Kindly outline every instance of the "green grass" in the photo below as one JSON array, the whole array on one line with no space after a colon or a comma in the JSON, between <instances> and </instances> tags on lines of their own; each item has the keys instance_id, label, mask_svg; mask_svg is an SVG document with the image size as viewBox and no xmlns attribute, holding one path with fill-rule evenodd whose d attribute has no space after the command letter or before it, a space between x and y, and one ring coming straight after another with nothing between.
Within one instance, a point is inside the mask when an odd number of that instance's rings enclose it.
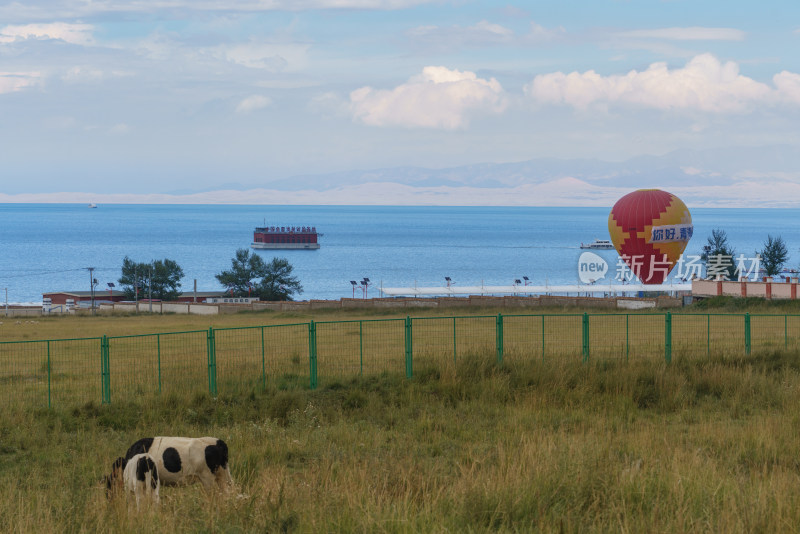
<instances>
[{"instance_id":1,"label":"green grass","mask_svg":"<svg viewBox=\"0 0 800 534\"><path fill-rule=\"evenodd\" d=\"M657 361L600 360L587 363L563 359L519 358L498 367L492 353L467 354L450 364L417 362L412 381L397 372L331 380L315 391L290 385L238 391L211 398L206 393L145 395L103 406L90 402L71 409L7 409L0 423L0 530L7 532L524 532L755 532L795 530L800 515L800 353L778 350L743 356L713 355L707 358L678 358L670 365ZM141 436L158 435L215 435L229 442L232 472L242 497L207 495L198 487L162 488L162 507L136 514L121 500L108 503L98 482L114 458Z\"/></svg>"}]
</instances>

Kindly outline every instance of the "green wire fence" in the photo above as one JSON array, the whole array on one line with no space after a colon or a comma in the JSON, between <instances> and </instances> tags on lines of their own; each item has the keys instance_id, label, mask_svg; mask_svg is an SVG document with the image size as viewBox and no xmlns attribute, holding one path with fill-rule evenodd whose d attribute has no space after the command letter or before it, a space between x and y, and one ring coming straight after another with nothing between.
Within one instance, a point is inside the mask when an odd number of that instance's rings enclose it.
<instances>
[{"instance_id":1,"label":"green wire fence","mask_svg":"<svg viewBox=\"0 0 800 534\"><path fill-rule=\"evenodd\" d=\"M704 358L716 354L749 354L755 350L786 349L800 344L800 315L628 313L584 314L552 314L434 317L316 322L124 336L27 341L0 342L0 398L6 406L74 406L91 402L105 404L137 396L207 392L213 397L226 392L296 387L318 388L319 382L398 372L412 379L415 366L445 368L467 356L496 358L497 363L558 358L642 360L671 361L676 358Z\"/></svg>"}]
</instances>

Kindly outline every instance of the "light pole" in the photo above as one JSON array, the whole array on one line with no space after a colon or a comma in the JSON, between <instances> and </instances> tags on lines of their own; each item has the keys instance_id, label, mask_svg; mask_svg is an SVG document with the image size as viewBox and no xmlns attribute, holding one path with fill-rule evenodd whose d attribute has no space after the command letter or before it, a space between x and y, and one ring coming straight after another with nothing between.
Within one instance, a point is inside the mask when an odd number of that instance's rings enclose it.
<instances>
[{"instance_id":1,"label":"light pole","mask_svg":"<svg viewBox=\"0 0 800 534\"><path fill-rule=\"evenodd\" d=\"M96 281L93 276L94 267L87 267L88 272L89 271L90 285L91 305L91 309L93 315L94 313L94 288Z\"/></svg>"},{"instance_id":2,"label":"light pole","mask_svg":"<svg viewBox=\"0 0 800 534\"><path fill-rule=\"evenodd\" d=\"M369 278L365 277L358 283L360 283L363 294L363 298L366 299L368 294L368 288L370 280ZM355 289L356 281L350 281L353 285L354 291Z\"/></svg>"},{"instance_id":3,"label":"light pole","mask_svg":"<svg viewBox=\"0 0 800 534\"><path fill-rule=\"evenodd\" d=\"M355 281L351 280L350 282L352 286L353 296L354 299L355 297L355 292L356 286L359 284Z\"/></svg>"}]
</instances>

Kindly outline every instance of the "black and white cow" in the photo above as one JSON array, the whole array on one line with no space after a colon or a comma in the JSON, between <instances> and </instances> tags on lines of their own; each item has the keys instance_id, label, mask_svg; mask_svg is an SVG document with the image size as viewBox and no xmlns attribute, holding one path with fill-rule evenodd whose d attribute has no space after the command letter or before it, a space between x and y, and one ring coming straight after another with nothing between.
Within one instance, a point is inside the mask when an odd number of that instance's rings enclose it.
<instances>
[{"instance_id":1,"label":"black and white cow","mask_svg":"<svg viewBox=\"0 0 800 534\"><path fill-rule=\"evenodd\" d=\"M159 491L160 485L158 472L156 464L153 458L148 454L138 454L126 461L123 473L123 480L125 490L134 494L137 508L138 509L142 496L149 496L155 504L160 504Z\"/></svg>"},{"instance_id":2,"label":"black and white cow","mask_svg":"<svg viewBox=\"0 0 800 534\"><path fill-rule=\"evenodd\" d=\"M128 449L125 458L130 459L139 454L148 453L155 461L160 479L160 483L165 485L188 484L200 481L207 490L216 486L220 489L230 490L233 484L228 465L228 448L225 442L217 438L209 437L192 438L184 437L162 437L141 438Z\"/></svg>"}]
</instances>

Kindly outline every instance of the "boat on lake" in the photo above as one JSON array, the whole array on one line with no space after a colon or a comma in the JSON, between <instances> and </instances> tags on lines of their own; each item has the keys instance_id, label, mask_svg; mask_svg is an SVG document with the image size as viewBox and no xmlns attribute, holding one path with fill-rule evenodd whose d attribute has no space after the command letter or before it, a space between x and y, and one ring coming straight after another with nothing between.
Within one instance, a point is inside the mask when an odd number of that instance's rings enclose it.
<instances>
[{"instance_id":1,"label":"boat on lake","mask_svg":"<svg viewBox=\"0 0 800 534\"><path fill-rule=\"evenodd\" d=\"M319 249L320 245L318 239L320 234L318 234L315 227L311 226L265 226L263 227L255 227L253 241L250 248L257 249L303 249L310 250Z\"/></svg>"},{"instance_id":2,"label":"boat on lake","mask_svg":"<svg viewBox=\"0 0 800 534\"><path fill-rule=\"evenodd\" d=\"M604 240L596 239L590 243L581 243L580 248L583 249L590 249L609 250L615 248L613 244L610 240Z\"/></svg>"}]
</instances>

